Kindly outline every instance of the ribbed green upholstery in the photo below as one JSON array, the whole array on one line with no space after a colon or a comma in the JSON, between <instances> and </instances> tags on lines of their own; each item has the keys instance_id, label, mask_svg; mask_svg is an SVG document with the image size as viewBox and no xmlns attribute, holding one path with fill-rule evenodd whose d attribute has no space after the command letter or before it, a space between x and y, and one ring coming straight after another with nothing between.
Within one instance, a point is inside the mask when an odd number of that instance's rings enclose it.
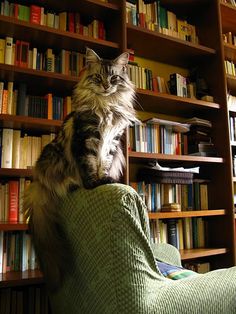
<instances>
[{"instance_id":1,"label":"ribbed green upholstery","mask_svg":"<svg viewBox=\"0 0 236 314\"><path fill-rule=\"evenodd\" d=\"M219 314L236 313L236 268L214 271L207 274L187 278L175 281L164 278L156 268L153 251L150 245L148 221L146 209L136 192L130 187L120 184L102 185L94 190L81 189L68 195L61 207L60 212L66 234L72 246L72 265L68 266L70 273L66 273L66 280L56 294L52 295L51 299L54 311L59 314L86 314L90 313L97 314L149 314L160 313ZM173 264L180 264L179 256L173 248L164 248L159 255L161 261L169 262L173 259ZM159 249L155 249L156 256Z\"/></svg>"}]
</instances>

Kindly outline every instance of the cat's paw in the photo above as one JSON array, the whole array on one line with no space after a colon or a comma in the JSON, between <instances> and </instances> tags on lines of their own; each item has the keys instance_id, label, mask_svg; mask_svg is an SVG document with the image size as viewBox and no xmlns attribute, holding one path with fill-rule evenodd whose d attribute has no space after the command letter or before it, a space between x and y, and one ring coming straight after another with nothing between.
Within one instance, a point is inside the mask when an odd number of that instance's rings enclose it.
<instances>
[{"instance_id":1,"label":"cat's paw","mask_svg":"<svg viewBox=\"0 0 236 314\"><path fill-rule=\"evenodd\" d=\"M86 182L84 185L84 187L88 189L92 189L97 187L101 185L114 183L118 182L116 181L111 177L104 177L102 178L94 181Z\"/></svg>"}]
</instances>

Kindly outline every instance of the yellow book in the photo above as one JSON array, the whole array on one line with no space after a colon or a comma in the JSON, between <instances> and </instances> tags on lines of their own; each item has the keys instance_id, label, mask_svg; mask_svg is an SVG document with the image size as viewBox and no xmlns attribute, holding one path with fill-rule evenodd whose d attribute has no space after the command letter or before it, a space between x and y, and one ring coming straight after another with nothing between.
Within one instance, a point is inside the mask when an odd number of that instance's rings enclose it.
<instances>
[{"instance_id":1,"label":"yellow book","mask_svg":"<svg viewBox=\"0 0 236 314\"><path fill-rule=\"evenodd\" d=\"M13 130L13 141L12 158L12 168L19 169L20 167L20 151L21 139L20 141L21 131L19 130Z\"/></svg>"},{"instance_id":2,"label":"yellow book","mask_svg":"<svg viewBox=\"0 0 236 314\"><path fill-rule=\"evenodd\" d=\"M67 12L62 12L60 13L59 14L59 29L63 31L66 31L67 29Z\"/></svg>"},{"instance_id":3,"label":"yellow book","mask_svg":"<svg viewBox=\"0 0 236 314\"><path fill-rule=\"evenodd\" d=\"M0 63L4 63L5 59L5 39L0 39Z\"/></svg>"}]
</instances>

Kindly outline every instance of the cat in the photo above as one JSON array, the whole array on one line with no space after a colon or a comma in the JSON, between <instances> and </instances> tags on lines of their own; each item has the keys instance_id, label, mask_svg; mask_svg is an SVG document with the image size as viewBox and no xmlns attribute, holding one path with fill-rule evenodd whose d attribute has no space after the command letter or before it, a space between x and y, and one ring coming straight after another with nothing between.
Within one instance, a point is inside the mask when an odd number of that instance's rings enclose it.
<instances>
[{"instance_id":1,"label":"cat","mask_svg":"<svg viewBox=\"0 0 236 314\"><path fill-rule=\"evenodd\" d=\"M102 59L91 48L86 49L86 66L73 92L72 103L73 110L65 119L55 139L45 147L36 163L33 173L33 181L24 195L24 213L30 224L36 249L45 248L40 254L47 266L42 269L51 282L58 283L59 278L61 278L63 265L61 263L64 257L62 246L63 239L62 230L58 230L57 213L59 202L69 191L78 188L94 188L99 185L118 181L122 173L125 161L121 145L122 136L127 127L137 121L134 107L135 93L134 85L130 80L127 73L129 54L125 52L113 60Z\"/></svg>"}]
</instances>

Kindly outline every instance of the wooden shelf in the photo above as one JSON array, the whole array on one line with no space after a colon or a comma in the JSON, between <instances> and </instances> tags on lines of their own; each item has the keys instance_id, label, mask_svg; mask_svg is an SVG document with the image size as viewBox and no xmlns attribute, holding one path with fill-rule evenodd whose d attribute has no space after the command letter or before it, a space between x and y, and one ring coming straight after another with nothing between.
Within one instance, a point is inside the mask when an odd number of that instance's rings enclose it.
<instances>
[{"instance_id":1,"label":"wooden shelf","mask_svg":"<svg viewBox=\"0 0 236 314\"><path fill-rule=\"evenodd\" d=\"M58 131L62 123L62 121L37 118L30 117L26 116L19 116L4 114L0 114L0 127L19 129L26 131L31 130L40 130L40 134L42 131L47 132L53 133Z\"/></svg>"},{"instance_id":2,"label":"wooden shelf","mask_svg":"<svg viewBox=\"0 0 236 314\"><path fill-rule=\"evenodd\" d=\"M224 53L225 59L229 60L230 61L234 61L232 62L236 63L236 46L232 45L233 44L223 43L224 49Z\"/></svg>"},{"instance_id":3,"label":"wooden shelf","mask_svg":"<svg viewBox=\"0 0 236 314\"><path fill-rule=\"evenodd\" d=\"M220 209L216 210L201 210L191 211L173 212L149 212L148 214L150 219L154 220L155 219L161 219L176 218L195 217L204 217L217 216L221 216L226 214L226 211L223 209Z\"/></svg>"},{"instance_id":4,"label":"wooden shelf","mask_svg":"<svg viewBox=\"0 0 236 314\"><path fill-rule=\"evenodd\" d=\"M138 27L127 23L127 47L134 49L136 56L142 56L142 57L174 65L186 67L192 66L193 64L197 64L197 61L203 57L211 57L215 55L216 51L213 49L200 45L195 44L173 37L156 32L151 31L144 28Z\"/></svg>"},{"instance_id":5,"label":"wooden shelf","mask_svg":"<svg viewBox=\"0 0 236 314\"><path fill-rule=\"evenodd\" d=\"M157 160L166 161L171 162L169 161L177 162L179 161L189 163L187 162L207 163L223 163L224 159L220 157L204 157L200 156L180 155L161 154L149 153L137 152L129 151L129 157L130 159L140 161L147 162L147 160Z\"/></svg>"},{"instance_id":6,"label":"wooden shelf","mask_svg":"<svg viewBox=\"0 0 236 314\"><path fill-rule=\"evenodd\" d=\"M0 231L23 231L28 230L28 224L24 223L12 223L4 222L0 222Z\"/></svg>"},{"instance_id":7,"label":"wooden shelf","mask_svg":"<svg viewBox=\"0 0 236 314\"><path fill-rule=\"evenodd\" d=\"M222 25L222 29L223 33L229 32L230 30L233 34L234 33L236 32L236 26L235 22L236 18L236 7L233 6L229 4L223 3L221 1L221 9Z\"/></svg>"},{"instance_id":8,"label":"wooden shelf","mask_svg":"<svg viewBox=\"0 0 236 314\"><path fill-rule=\"evenodd\" d=\"M226 73L227 82L227 86L229 90L235 92L236 90L236 76L231 75L227 74Z\"/></svg>"},{"instance_id":9,"label":"wooden shelf","mask_svg":"<svg viewBox=\"0 0 236 314\"><path fill-rule=\"evenodd\" d=\"M120 5L114 3L108 2L103 2L99 0L89 0L81 1L67 0L66 2L62 3L61 1L53 0L47 0L43 5L46 9L52 9L55 11L72 11L77 12L78 10L81 14L85 15L90 15L94 17L95 18L99 18L103 20L108 20L108 18L107 14L110 14L117 13L120 8ZM42 6L42 2L42 0L34 0L33 3ZM27 4L30 2L27 0L23 0L20 2L24 2Z\"/></svg>"},{"instance_id":10,"label":"wooden shelf","mask_svg":"<svg viewBox=\"0 0 236 314\"><path fill-rule=\"evenodd\" d=\"M0 36L4 37L8 36L13 37L14 40L18 39L30 42L30 46L35 47L40 47L41 51L43 49L52 48L59 52L62 49L78 51L84 53L86 45L87 46L95 50L99 53L107 55L116 53L119 47L118 43L105 40L97 39L88 36L84 36L79 34L52 28L42 25L33 24L28 22L19 20L11 17L0 15ZM64 7L63 11L66 9Z\"/></svg>"},{"instance_id":11,"label":"wooden shelf","mask_svg":"<svg viewBox=\"0 0 236 314\"><path fill-rule=\"evenodd\" d=\"M158 93L148 90L138 89L137 92L138 96L137 100L141 105L140 109L138 104L136 105L136 109L139 110L142 108L146 111L153 112L168 114L181 114L181 116L189 117L189 115L197 115L205 112L210 110L214 111L220 109L220 105L216 103L208 102L200 100L181 97L169 94L162 93Z\"/></svg>"},{"instance_id":12,"label":"wooden shelf","mask_svg":"<svg viewBox=\"0 0 236 314\"><path fill-rule=\"evenodd\" d=\"M46 94L50 92L56 93L58 95L64 96L71 95L72 90L78 81L78 78L62 74L30 69L11 65L0 64L0 80L15 81L21 81L26 83L31 95L37 95L41 94L42 95Z\"/></svg>"},{"instance_id":13,"label":"wooden shelf","mask_svg":"<svg viewBox=\"0 0 236 314\"><path fill-rule=\"evenodd\" d=\"M38 270L33 270L35 271L13 272L8 272L5 274L0 274L0 288L13 287L17 286L32 285L40 284L44 283L44 281L42 273Z\"/></svg>"},{"instance_id":14,"label":"wooden shelf","mask_svg":"<svg viewBox=\"0 0 236 314\"><path fill-rule=\"evenodd\" d=\"M200 248L198 249L188 249L180 250L181 258L183 260L194 259L202 257L212 256L215 255L225 254L227 253L227 249L225 248Z\"/></svg>"},{"instance_id":15,"label":"wooden shelf","mask_svg":"<svg viewBox=\"0 0 236 314\"><path fill-rule=\"evenodd\" d=\"M32 177L32 169L16 169L0 168L0 176L2 180L3 176L5 178L11 178L28 177Z\"/></svg>"}]
</instances>

